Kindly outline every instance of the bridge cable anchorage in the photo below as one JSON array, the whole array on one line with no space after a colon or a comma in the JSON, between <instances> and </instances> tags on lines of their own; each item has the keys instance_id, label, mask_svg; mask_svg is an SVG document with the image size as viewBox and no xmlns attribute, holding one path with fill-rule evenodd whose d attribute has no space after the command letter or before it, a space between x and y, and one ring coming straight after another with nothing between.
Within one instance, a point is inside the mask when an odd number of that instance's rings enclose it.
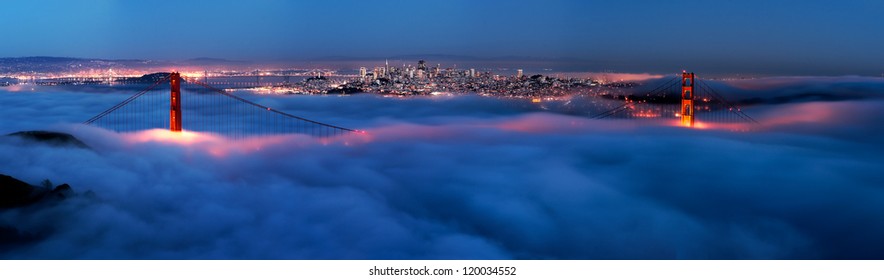
<instances>
[{"instance_id":1,"label":"bridge cable anchorage","mask_svg":"<svg viewBox=\"0 0 884 280\"><path fill-rule=\"evenodd\" d=\"M290 114L268 107L250 101L229 93L223 90L216 88L204 83L194 79L190 79L186 77L181 78L187 82L198 85L215 92L236 100L240 102L245 103L264 110L290 118L318 125L327 128L335 129L350 132L364 133L363 131L341 127L308 119Z\"/></svg>"},{"instance_id":2,"label":"bridge cable anchorage","mask_svg":"<svg viewBox=\"0 0 884 280\"><path fill-rule=\"evenodd\" d=\"M170 76L166 76L166 77L156 82L143 90L121 102L106 110L91 118L84 122L84 124L91 124L100 119L119 109L145 94L160 84L170 79Z\"/></svg>"},{"instance_id":3,"label":"bridge cable anchorage","mask_svg":"<svg viewBox=\"0 0 884 280\"><path fill-rule=\"evenodd\" d=\"M710 86L703 81L701 79L699 84L707 91L708 95L709 94L718 101L723 103L731 109L737 109L731 112L744 119L743 120L751 122L755 124L761 124L753 118L741 111L739 107L733 104L719 94Z\"/></svg>"}]
</instances>

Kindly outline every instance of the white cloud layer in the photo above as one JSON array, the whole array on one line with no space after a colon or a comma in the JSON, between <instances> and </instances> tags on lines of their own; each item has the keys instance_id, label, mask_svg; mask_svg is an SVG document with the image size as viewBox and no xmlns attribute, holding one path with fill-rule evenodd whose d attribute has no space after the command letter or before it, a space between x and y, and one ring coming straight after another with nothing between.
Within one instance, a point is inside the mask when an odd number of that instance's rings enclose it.
<instances>
[{"instance_id":1,"label":"white cloud layer","mask_svg":"<svg viewBox=\"0 0 884 280\"><path fill-rule=\"evenodd\" d=\"M14 209L0 212L0 223L40 237L37 241L0 250L0 258L122 259L438 259L526 258L531 259L656 259L883 258L884 186L880 125L884 119L884 101L872 100L764 105L748 109L763 124L746 133L718 129L694 130L664 125L639 125L623 120L597 120L533 111L522 103L474 97L398 100L370 96L338 97L249 97L269 106L333 123L370 130L368 134L323 141L296 135L264 137L233 141L217 135L193 132L178 137L161 130L122 134L76 124L122 99L126 95L53 92L0 92L0 133L28 129L47 129L72 133L95 150L45 146L7 137L0 138L0 172L35 184L44 179L68 183L78 192L95 191L95 200L82 196L51 207Z\"/></svg>"}]
</instances>

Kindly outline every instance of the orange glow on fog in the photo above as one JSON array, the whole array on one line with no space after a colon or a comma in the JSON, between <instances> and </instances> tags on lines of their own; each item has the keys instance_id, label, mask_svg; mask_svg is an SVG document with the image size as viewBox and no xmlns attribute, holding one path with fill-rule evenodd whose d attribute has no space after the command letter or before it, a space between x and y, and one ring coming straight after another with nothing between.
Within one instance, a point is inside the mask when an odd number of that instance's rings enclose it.
<instances>
[{"instance_id":1,"label":"orange glow on fog","mask_svg":"<svg viewBox=\"0 0 884 280\"><path fill-rule=\"evenodd\" d=\"M683 124L681 120L672 120L665 123L670 126L671 126L702 130L717 130L737 132L746 132L752 130L754 124L746 123L727 123L705 122L699 120L695 120L693 127Z\"/></svg>"},{"instance_id":2,"label":"orange glow on fog","mask_svg":"<svg viewBox=\"0 0 884 280\"><path fill-rule=\"evenodd\" d=\"M539 115L515 119L502 122L492 125L500 130L509 131L513 131L529 133L545 133L565 131L586 127L586 120L575 118L562 119L566 117L555 117Z\"/></svg>"},{"instance_id":3,"label":"orange glow on fog","mask_svg":"<svg viewBox=\"0 0 884 280\"><path fill-rule=\"evenodd\" d=\"M127 133L123 134L123 139L130 143L138 143L153 142L170 143L182 145L191 145L195 144L220 141L220 137L212 134L203 133L188 131L173 132L166 129L151 129L153 130L148 130L131 133Z\"/></svg>"},{"instance_id":4,"label":"orange glow on fog","mask_svg":"<svg viewBox=\"0 0 884 280\"><path fill-rule=\"evenodd\" d=\"M250 137L245 139L230 139L216 134L191 131L172 132L167 129L152 129L141 131L121 134L123 141L132 145L148 143L159 143L180 146L191 150L202 151L214 157L220 158L235 154L246 154L260 151L268 147L282 146L294 144L299 147L319 142L325 145L339 142L348 145L353 141L342 136L323 139L317 139L306 135L288 134Z\"/></svg>"},{"instance_id":5,"label":"orange glow on fog","mask_svg":"<svg viewBox=\"0 0 884 280\"><path fill-rule=\"evenodd\" d=\"M4 91L11 92L17 92L34 91L35 89L36 88L32 85L17 84L15 85L11 85L0 88Z\"/></svg>"},{"instance_id":6,"label":"orange glow on fog","mask_svg":"<svg viewBox=\"0 0 884 280\"><path fill-rule=\"evenodd\" d=\"M299 148L318 143L322 145L329 145L338 143L347 146L371 141L370 135L364 132L325 138L315 138L310 136L297 134L289 134L258 136L241 139L231 139L216 134L190 131L173 132L166 129L153 129L136 132L121 134L123 141L131 145L135 145L147 143L158 143L174 145L197 151L202 151L214 157L221 158L234 154L247 154L260 151L270 147L279 147L283 146Z\"/></svg>"},{"instance_id":7,"label":"orange glow on fog","mask_svg":"<svg viewBox=\"0 0 884 280\"><path fill-rule=\"evenodd\" d=\"M494 121L485 125L504 131L512 131L524 133L540 134L549 133L558 133L569 134L603 130L608 131L630 131L641 125L660 125L658 120L651 118L647 118L640 121L611 119L599 120L575 116L569 116L540 113L514 118L510 118L500 121Z\"/></svg>"},{"instance_id":8,"label":"orange glow on fog","mask_svg":"<svg viewBox=\"0 0 884 280\"><path fill-rule=\"evenodd\" d=\"M801 104L790 106L784 106L777 110L777 114L769 118L765 118L763 122L765 125L772 126L784 125L796 123L829 123L837 121L837 114L834 106L845 106L842 104L834 103L828 103L814 102L812 103Z\"/></svg>"}]
</instances>

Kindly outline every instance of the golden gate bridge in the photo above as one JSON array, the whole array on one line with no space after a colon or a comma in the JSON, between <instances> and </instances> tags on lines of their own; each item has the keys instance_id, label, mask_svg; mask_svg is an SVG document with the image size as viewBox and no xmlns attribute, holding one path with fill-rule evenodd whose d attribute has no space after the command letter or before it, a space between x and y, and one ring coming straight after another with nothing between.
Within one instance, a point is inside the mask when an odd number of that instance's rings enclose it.
<instances>
[{"instance_id":1,"label":"golden gate bridge","mask_svg":"<svg viewBox=\"0 0 884 280\"><path fill-rule=\"evenodd\" d=\"M655 88L649 91L624 97L621 104L605 111L590 116L594 119L619 118L674 118L679 120L680 125L688 127L694 127L698 119L708 123L738 123L759 124L756 120L748 115L736 104L729 101L702 80L698 79L696 74L684 72L677 76L665 81Z\"/></svg>"},{"instance_id":2,"label":"golden gate bridge","mask_svg":"<svg viewBox=\"0 0 884 280\"><path fill-rule=\"evenodd\" d=\"M167 128L175 133L187 128L191 131L213 132L234 138L240 138L257 135L284 134L296 133L318 137L330 137L366 132L321 122L294 115L253 102L195 79L188 79L175 72L163 76L151 85L84 122L90 124L120 132L140 131L150 129ZM618 118L679 118L681 126L694 127L698 118L708 123L746 123L757 124L758 122L746 114L735 104L727 100L706 83L696 78L696 74L684 72L649 91L624 97L622 103L602 112L590 116L595 119ZM158 91L157 86L169 81L170 96Z\"/></svg>"},{"instance_id":3,"label":"golden gate bridge","mask_svg":"<svg viewBox=\"0 0 884 280\"><path fill-rule=\"evenodd\" d=\"M212 132L235 138L258 135L298 133L318 137L331 137L354 133L365 133L363 131L342 127L297 116L250 101L195 79L189 79L173 72L158 80L153 84L84 122L90 124L120 132L136 131L149 129L166 128L174 132L179 132L186 128L192 131ZM167 95L154 89L168 81L171 95Z\"/></svg>"}]
</instances>

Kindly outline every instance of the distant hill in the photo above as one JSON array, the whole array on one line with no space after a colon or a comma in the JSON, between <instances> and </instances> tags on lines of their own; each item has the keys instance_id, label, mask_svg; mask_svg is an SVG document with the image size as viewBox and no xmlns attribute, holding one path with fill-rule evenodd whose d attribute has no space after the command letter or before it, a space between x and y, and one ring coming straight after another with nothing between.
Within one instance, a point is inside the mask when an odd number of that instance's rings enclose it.
<instances>
[{"instance_id":1,"label":"distant hill","mask_svg":"<svg viewBox=\"0 0 884 280\"><path fill-rule=\"evenodd\" d=\"M248 64L251 62L245 61L235 60L231 60L219 58L203 57L197 57L199 58L194 58L183 61L183 63L189 64L194 65L192 64L199 65L237 65Z\"/></svg>"},{"instance_id":2,"label":"distant hill","mask_svg":"<svg viewBox=\"0 0 884 280\"><path fill-rule=\"evenodd\" d=\"M61 57L35 56L33 57L10 57L0 58L0 75L22 73L66 73L84 71L115 69L132 69L163 68L183 66L208 66L231 65L244 65L251 62L203 57L190 59L181 61L169 61L137 59L102 59Z\"/></svg>"},{"instance_id":3,"label":"distant hill","mask_svg":"<svg viewBox=\"0 0 884 280\"><path fill-rule=\"evenodd\" d=\"M72 135L66 133L47 131L21 131L9 134L6 136L18 137L32 142L43 143L58 146L67 146L79 148L85 148L90 149L90 147Z\"/></svg>"},{"instance_id":4,"label":"distant hill","mask_svg":"<svg viewBox=\"0 0 884 280\"><path fill-rule=\"evenodd\" d=\"M581 61L582 59L562 57L547 58L543 57L515 56L505 56L485 57L462 55L430 54L410 54L408 55L395 55L387 57L368 57L346 56L328 56L315 58L315 60L322 61L360 61L397 60L408 60L447 61Z\"/></svg>"},{"instance_id":5,"label":"distant hill","mask_svg":"<svg viewBox=\"0 0 884 280\"><path fill-rule=\"evenodd\" d=\"M0 73L25 73L29 72L46 73L83 71L98 69L159 67L169 64L167 62L133 59L118 59L120 60L106 59L72 58L68 57L55 57L38 56L34 57L14 57L0 58Z\"/></svg>"}]
</instances>

